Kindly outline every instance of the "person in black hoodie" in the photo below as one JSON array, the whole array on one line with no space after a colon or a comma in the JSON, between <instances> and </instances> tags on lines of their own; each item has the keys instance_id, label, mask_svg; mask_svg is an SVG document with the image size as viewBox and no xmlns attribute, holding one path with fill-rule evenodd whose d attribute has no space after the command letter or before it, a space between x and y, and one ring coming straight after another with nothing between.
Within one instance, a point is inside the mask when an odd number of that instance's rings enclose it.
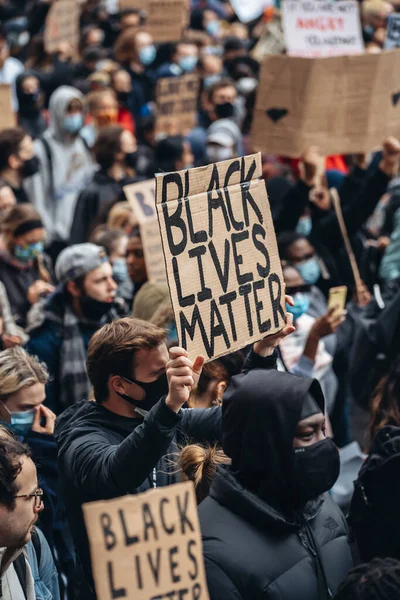
<instances>
[{"instance_id":1,"label":"person in black hoodie","mask_svg":"<svg viewBox=\"0 0 400 600\"><path fill-rule=\"evenodd\" d=\"M199 506L207 580L211 600L253 600L257 598L272 600L324 600L332 597L352 565L352 560L344 515L326 492L333 486L339 474L340 465L338 450L331 439L325 437L324 397L318 381L304 379L282 372L256 369L245 374L235 376L224 396L222 411L222 446L226 455L232 459L231 467L218 467L209 495Z\"/></svg>"},{"instance_id":2,"label":"person in black hoodie","mask_svg":"<svg viewBox=\"0 0 400 600\"><path fill-rule=\"evenodd\" d=\"M79 560L84 570L86 581L81 582L81 599L90 600L95 598L88 541L81 508L84 502L113 498L175 483L179 480L179 474L168 459L187 438L215 443L221 436L221 413L219 407L201 410L187 410L181 408L189 399L191 389L197 385L204 359L199 356L193 364L182 348L171 348L169 363L164 330L144 321L126 318L104 326L91 339L88 350L87 371L94 390L95 402L83 401L68 409L57 419L55 431L63 498L66 506L70 526ZM283 336L293 332L290 319L281 333L255 344L246 364L246 368L276 368L276 358L273 350Z\"/></svg>"},{"instance_id":3,"label":"person in black hoodie","mask_svg":"<svg viewBox=\"0 0 400 600\"><path fill-rule=\"evenodd\" d=\"M70 244L85 243L88 239L92 229L97 225L96 220L106 206L110 206L113 201L117 202L125 199L123 187L128 184L136 182L134 169L136 158L136 141L132 133L117 125L111 125L100 130L94 148L95 159L100 168L94 175L91 183L80 193L75 210L70 237Z\"/></svg>"},{"instance_id":4,"label":"person in black hoodie","mask_svg":"<svg viewBox=\"0 0 400 600\"><path fill-rule=\"evenodd\" d=\"M34 139L40 137L44 132L47 127L47 123L43 115L42 111L44 95L40 87L39 79L33 71L26 71L16 79L16 93L19 105L18 116L18 125L21 127Z\"/></svg>"}]
</instances>

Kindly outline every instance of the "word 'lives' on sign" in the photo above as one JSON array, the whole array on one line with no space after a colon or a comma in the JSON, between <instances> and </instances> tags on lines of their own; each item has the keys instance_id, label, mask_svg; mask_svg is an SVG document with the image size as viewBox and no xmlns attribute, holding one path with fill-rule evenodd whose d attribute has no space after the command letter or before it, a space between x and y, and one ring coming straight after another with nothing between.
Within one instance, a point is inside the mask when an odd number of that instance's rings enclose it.
<instances>
[{"instance_id":1,"label":"word 'lives' on sign","mask_svg":"<svg viewBox=\"0 0 400 600\"><path fill-rule=\"evenodd\" d=\"M335 2L320 0L283 0L282 7L282 22L287 52L289 56L322 57L363 53L364 49L358 3L354 0L339 0Z\"/></svg>"},{"instance_id":2,"label":"word 'lives' on sign","mask_svg":"<svg viewBox=\"0 0 400 600\"><path fill-rule=\"evenodd\" d=\"M254 150L297 158L309 145L317 145L324 155L347 154L370 151L380 146L385 136L400 136L400 82L392 74L400 72L400 49L379 53L317 59L283 56L265 56L262 64L252 127L252 138Z\"/></svg>"},{"instance_id":3,"label":"word 'lives' on sign","mask_svg":"<svg viewBox=\"0 0 400 600\"><path fill-rule=\"evenodd\" d=\"M58 51L58 47L60 43L65 42L69 43L75 52L77 50L79 41L79 20L80 14L79 3L75 0L57 0L52 3L46 19L44 38L45 48L48 53L53 53Z\"/></svg>"},{"instance_id":4,"label":"word 'lives' on sign","mask_svg":"<svg viewBox=\"0 0 400 600\"><path fill-rule=\"evenodd\" d=\"M125 186L124 191L138 221L146 267L147 274L149 282L166 282L165 264L163 254L162 245L155 203L155 180L153 179Z\"/></svg>"},{"instance_id":5,"label":"word 'lives' on sign","mask_svg":"<svg viewBox=\"0 0 400 600\"><path fill-rule=\"evenodd\" d=\"M283 328L285 321L284 285L270 209L264 182L261 178L261 155L257 154L193 169L156 176L156 201L165 258L167 274L180 345L187 350L191 359L201 354L208 360L241 348Z\"/></svg>"},{"instance_id":6,"label":"word 'lives' on sign","mask_svg":"<svg viewBox=\"0 0 400 600\"><path fill-rule=\"evenodd\" d=\"M89 539L95 586L98 600L111 600L116 598L136 600L209 600L205 578L200 531L193 483L186 482L155 490L150 490L142 494L132 495L112 500L95 502L82 505Z\"/></svg>"},{"instance_id":7,"label":"word 'lives' on sign","mask_svg":"<svg viewBox=\"0 0 400 600\"><path fill-rule=\"evenodd\" d=\"M197 102L199 90L199 80L198 75L190 75L166 78L162 78L157 82L156 97L157 114L156 125L156 129L157 133L172 134L185 133L192 129L196 125L197 113Z\"/></svg>"}]
</instances>

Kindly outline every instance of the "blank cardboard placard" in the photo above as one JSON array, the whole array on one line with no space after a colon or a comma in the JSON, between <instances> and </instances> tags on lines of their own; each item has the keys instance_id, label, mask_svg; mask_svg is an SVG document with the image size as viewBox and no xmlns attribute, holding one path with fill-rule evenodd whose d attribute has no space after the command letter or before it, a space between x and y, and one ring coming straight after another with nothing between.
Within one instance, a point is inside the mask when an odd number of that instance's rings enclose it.
<instances>
[{"instance_id":1,"label":"blank cardboard placard","mask_svg":"<svg viewBox=\"0 0 400 600\"><path fill-rule=\"evenodd\" d=\"M154 41L160 43L178 41L182 39L183 33L188 24L189 16L189 4L187 0L147 0L144 6L138 6L145 11L145 22L144 29L150 33ZM128 0L123 0L125 4Z\"/></svg>"},{"instance_id":2,"label":"blank cardboard placard","mask_svg":"<svg viewBox=\"0 0 400 600\"><path fill-rule=\"evenodd\" d=\"M113 598L124 598L138 600L155 600L159 598L186 598L196 600L209 600L203 561L201 536L193 484L186 482L135 495L130 495L116 499L83 504L83 512L90 545L92 567L98 600L109 600Z\"/></svg>"},{"instance_id":3,"label":"blank cardboard placard","mask_svg":"<svg viewBox=\"0 0 400 600\"><path fill-rule=\"evenodd\" d=\"M261 178L261 155L257 154L183 171L156 175L156 202L171 297L180 345L187 350L191 359L201 354L208 360L234 351L282 329L285 322L284 288L281 267L265 184Z\"/></svg>"},{"instance_id":4,"label":"blank cardboard placard","mask_svg":"<svg viewBox=\"0 0 400 600\"><path fill-rule=\"evenodd\" d=\"M323 155L346 154L369 151L380 146L384 138L390 135L400 136L400 84L392 74L400 71L400 49L376 54L369 54L316 59L282 56L266 56L262 63L252 129L252 139L254 150L297 158L310 145L318 145Z\"/></svg>"},{"instance_id":5,"label":"blank cardboard placard","mask_svg":"<svg viewBox=\"0 0 400 600\"><path fill-rule=\"evenodd\" d=\"M400 47L400 13L394 13L389 15L388 16L386 38L384 44L384 50L392 49Z\"/></svg>"},{"instance_id":6,"label":"blank cardboard placard","mask_svg":"<svg viewBox=\"0 0 400 600\"><path fill-rule=\"evenodd\" d=\"M335 2L320 0L282 0L282 22L287 52L289 56L316 57L321 57L345 55L362 53L364 48L358 2L354 0L339 0Z\"/></svg>"},{"instance_id":7,"label":"blank cardboard placard","mask_svg":"<svg viewBox=\"0 0 400 600\"><path fill-rule=\"evenodd\" d=\"M79 42L79 18L80 14L79 5L76 0L55 0L51 5L46 20L44 36L45 49L50 54L56 52L60 43L67 42L71 45L74 51L77 50Z\"/></svg>"},{"instance_id":8,"label":"blank cardboard placard","mask_svg":"<svg viewBox=\"0 0 400 600\"><path fill-rule=\"evenodd\" d=\"M135 214L139 224L140 231L148 278L152 282L166 282L166 277L165 264L159 227L155 204L155 179L145 181L129 185L124 187L125 194Z\"/></svg>"},{"instance_id":9,"label":"blank cardboard placard","mask_svg":"<svg viewBox=\"0 0 400 600\"><path fill-rule=\"evenodd\" d=\"M0 131L4 129L11 128L16 126L16 117L13 111L12 107L12 103L11 86L8 84L0 84Z\"/></svg>"},{"instance_id":10,"label":"blank cardboard placard","mask_svg":"<svg viewBox=\"0 0 400 600\"><path fill-rule=\"evenodd\" d=\"M199 89L199 79L197 75L186 75L178 77L162 78L157 82L156 95L157 114L156 127L157 134L163 133L169 135L181 134L190 130L196 125L197 113L197 105Z\"/></svg>"}]
</instances>

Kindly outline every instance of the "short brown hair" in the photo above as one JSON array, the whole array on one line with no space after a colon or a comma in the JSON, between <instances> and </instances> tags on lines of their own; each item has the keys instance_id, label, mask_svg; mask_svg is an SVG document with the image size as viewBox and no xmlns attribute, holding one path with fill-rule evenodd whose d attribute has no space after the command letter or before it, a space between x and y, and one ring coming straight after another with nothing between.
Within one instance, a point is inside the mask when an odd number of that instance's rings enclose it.
<instances>
[{"instance_id":1,"label":"short brown hair","mask_svg":"<svg viewBox=\"0 0 400 600\"><path fill-rule=\"evenodd\" d=\"M123 318L106 325L96 332L89 343L87 360L86 364L88 376L93 387L96 400L99 404L108 398L107 384L110 376L117 375L129 378L133 378L135 352L144 348L149 349L155 348L165 341L166 334L164 330L145 321L133 318Z\"/></svg>"}]
</instances>

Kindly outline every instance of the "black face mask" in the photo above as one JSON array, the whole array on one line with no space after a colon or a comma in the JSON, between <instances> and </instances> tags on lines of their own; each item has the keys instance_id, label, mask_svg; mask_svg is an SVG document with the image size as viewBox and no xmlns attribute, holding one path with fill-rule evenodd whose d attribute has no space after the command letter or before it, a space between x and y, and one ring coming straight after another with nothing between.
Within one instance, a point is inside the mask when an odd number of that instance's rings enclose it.
<instances>
[{"instance_id":1,"label":"black face mask","mask_svg":"<svg viewBox=\"0 0 400 600\"><path fill-rule=\"evenodd\" d=\"M168 394L168 381L165 373L156 380L156 381L149 383L142 382L134 379L130 379L123 377L128 383L134 383L140 387L145 391L145 398L142 400L137 400L126 394L116 393L121 397L138 408L148 411L164 396Z\"/></svg>"},{"instance_id":2,"label":"black face mask","mask_svg":"<svg viewBox=\"0 0 400 600\"><path fill-rule=\"evenodd\" d=\"M234 105L230 102L225 102L227 103L220 104L216 104L215 107L215 112L218 118L221 119L226 118L230 118L234 115L235 109Z\"/></svg>"},{"instance_id":3,"label":"black face mask","mask_svg":"<svg viewBox=\"0 0 400 600\"><path fill-rule=\"evenodd\" d=\"M304 505L310 499L315 498L331 489L337 480L340 472L340 460L338 450L332 439L327 438L310 446L293 449L293 493L296 506Z\"/></svg>"},{"instance_id":4,"label":"black face mask","mask_svg":"<svg viewBox=\"0 0 400 600\"><path fill-rule=\"evenodd\" d=\"M137 152L133 152L125 155L125 162L127 166L132 168L134 169L136 168L137 158Z\"/></svg>"},{"instance_id":5,"label":"black face mask","mask_svg":"<svg viewBox=\"0 0 400 600\"><path fill-rule=\"evenodd\" d=\"M95 299L89 296L85 295L80 299L81 310L85 318L91 321L97 322L101 321L104 316L112 307L114 303L106 302L102 302Z\"/></svg>"},{"instance_id":6,"label":"black face mask","mask_svg":"<svg viewBox=\"0 0 400 600\"><path fill-rule=\"evenodd\" d=\"M117 98L119 102L119 103L123 104L123 105L127 103L129 99L131 93L127 91L120 91L122 92L117 92Z\"/></svg>"},{"instance_id":7,"label":"black face mask","mask_svg":"<svg viewBox=\"0 0 400 600\"><path fill-rule=\"evenodd\" d=\"M21 93L19 96L19 112L23 114L29 114L33 115L39 113L41 108L39 100L40 100L40 93Z\"/></svg>"},{"instance_id":8,"label":"black face mask","mask_svg":"<svg viewBox=\"0 0 400 600\"><path fill-rule=\"evenodd\" d=\"M24 161L20 170L22 177L25 178L32 176L38 172L40 168L40 162L38 157L34 155L31 159Z\"/></svg>"}]
</instances>

